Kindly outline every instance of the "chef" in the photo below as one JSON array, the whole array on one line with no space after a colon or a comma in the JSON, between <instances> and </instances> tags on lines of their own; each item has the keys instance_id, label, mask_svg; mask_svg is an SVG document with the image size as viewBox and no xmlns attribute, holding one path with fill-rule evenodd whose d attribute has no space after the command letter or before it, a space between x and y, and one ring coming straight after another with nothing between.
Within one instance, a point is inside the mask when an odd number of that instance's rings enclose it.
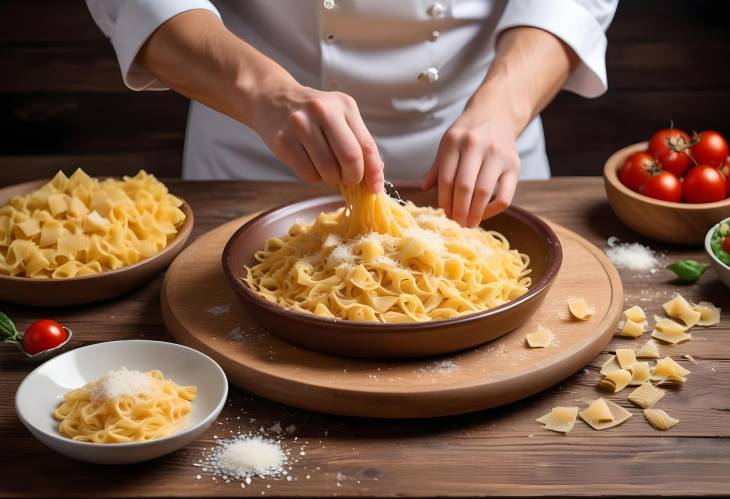
<instances>
[{"instance_id":1,"label":"chef","mask_svg":"<svg viewBox=\"0 0 730 499\"><path fill-rule=\"evenodd\" d=\"M437 186L439 205L460 224L472 226L506 208L512 200L519 179L545 179L550 175L539 113L562 88L590 98L606 92L605 31L615 12L617 0L225 0L87 0L90 12L115 49L125 84L133 90L175 90L191 99L184 152L183 175L189 179L232 179L324 182L331 186L364 182L373 193L382 189L384 178L395 182L420 180L426 190Z\"/></svg>"}]
</instances>

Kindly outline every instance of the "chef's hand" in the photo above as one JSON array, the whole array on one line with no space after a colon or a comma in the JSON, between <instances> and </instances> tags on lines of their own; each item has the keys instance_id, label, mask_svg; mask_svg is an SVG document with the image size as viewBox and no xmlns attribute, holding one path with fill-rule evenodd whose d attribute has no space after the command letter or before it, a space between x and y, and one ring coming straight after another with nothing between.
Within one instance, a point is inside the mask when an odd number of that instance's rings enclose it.
<instances>
[{"instance_id":1,"label":"chef's hand","mask_svg":"<svg viewBox=\"0 0 730 499\"><path fill-rule=\"evenodd\" d=\"M256 130L274 154L305 182L317 182L321 180L333 188L340 184L353 185L364 181L369 191L376 193L383 190L383 165L376 145L364 123L354 99L345 93L333 91L321 91L300 85L292 79L261 92L255 99L252 127Z\"/></svg>"},{"instance_id":2,"label":"chef's hand","mask_svg":"<svg viewBox=\"0 0 730 499\"><path fill-rule=\"evenodd\" d=\"M516 151L515 136L488 118L484 119L473 115L467 111L450 127L441 140L435 160L424 180L423 189L430 190L434 185L438 185L438 203L452 219L465 226L476 226L484 219L494 216L509 206L515 193L520 171L520 161ZM494 199L490 201L494 193Z\"/></svg>"}]
</instances>

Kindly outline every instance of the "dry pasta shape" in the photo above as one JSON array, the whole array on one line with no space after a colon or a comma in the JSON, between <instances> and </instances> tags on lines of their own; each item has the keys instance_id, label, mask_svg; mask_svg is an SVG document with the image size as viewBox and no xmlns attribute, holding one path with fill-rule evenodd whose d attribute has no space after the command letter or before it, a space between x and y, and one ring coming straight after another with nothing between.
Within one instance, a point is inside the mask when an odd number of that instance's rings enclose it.
<instances>
[{"instance_id":1,"label":"dry pasta shape","mask_svg":"<svg viewBox=\"0 0 730 499\"><path fill-rule=\"evenodd\" d=\"M645 332L647 325L647 321L640 322L636 322L630 319L626 319L623 324L618 335L624 337L630 337L635 338L641 336Z\"/></svg>"},{"instance_id":2,"label":"dry pasta shape","mask_svg":"<svg viewBox=\"0 0 730 499\"><path fill-rule=\"evenodd\" d=\"M589 320L595 313L595 308L588 305L585 299L572 297L568 299L568 304L569 310L572 316L578 319L583 320Z\"/></svg>"},{"instance_id":3,"label":"dry pasta shape","mask_svg":"<svg viewBox=\"0 0 730 499\"><path fill-rule=\"evenodd\" d=\"M602 397L590 403L589 407L579 413L579 416L590 426L596 430L605 430L620 425L631 417L631 413L622 407L610 401L605 401Z\"/></svg>"},{"instance_id":4,"label":"dry pasta shape","mask_svg":"<svg viewBox=\"0 0 730 499\"><path fill-rule=\"evenodd\" d=\"M578 407L553 407L550 412L535 420L543 424L543 428L552 431L566 433L570 432L573 428L577 418L578 411Z\"/></svg>"},{"instance_id":5,"label":"dry pasta shape","mask_svg":"<svg viewBox=\"0 0 730 499\"><path fill-rule=\"evenodd\" d=\"M650 367L648 362L635 362L632 366L628 368L628 369L632 376L630 381L628 384L632 386L640 385L650 381L651 372Z\"/></svg>"},{"instance_id":6,"label":"dry pasta shape","mask_svg":"<svg viewBox=\"0 0 730 499\"><path fill-rule=\"evenodd\" d=\"M699 321L701 317L701 313L695 310L685 298L681 294L676 294L672 299L662 305L663 308L666 314L671 317L680 319L689 327L696 325Z\"/></svg>"},{"instance_id":7,"label":"dry pasta shape","mask_svg":"<svg viewBox=\"0 0 730 499\"><path fill-rule=\"evenodd\" d=\"M637 306L633 306L623 312L624 317L628 320L630 320L636 323L640 323L646 321L647 319L646 315L644 311L641 307Z\"/></svg>"},{"instance_id":8,"label":"dry pasta shape","mask_svg":"<svg viewBox=\"0 0 730 499\"><path fill-rule=\"evenodd\" d=\"M720 323L721 309L710 302L703 301L693 306L694 310L700 313L700 319L696 325L701 326L712 326Z\"/></svg>"},{"instance_id":9,"label":"dry pasta shape","mask_svg":"<svg viewBox=\"0 0 730 499\"><path fill-rule=\"evenodd\" d=\"M680 365L670 357L668 357L658 360L652 371L650 379L660 383L668 381L682 383L686 382L688 376L691 372Z\"/></svg>"},{"instance_id":10,"label":"dry pasta shape","mask_svg":"<svg viewBox=\"0 0 730 499\"><path fill-rule=\"evenodd\" d=\"M657 339L670 344L675 344L689 340L692 338L692 335L684 332L670 332L669 330L655 329L651 335L652 338Z\"/></svg>"},{"instance_id":11,"label":"dry pasta shape","mask_svg":"<svg viewBox=\"0 0 730 499\"><path fill-rule=\"evenodd\" d=\"M537 330L532 333L527 333L526 338L527 343L530 348L545 348L549 346L552 342L554 338L554 334L551 330L540 325L538 325Z\"/></svg>"},{"instance_id":12,"label":"dry pasta shape","mask_svg":"<svg viewBox=\"0 0 730 499\"><path fill-rule=\"evenodd\" d=\"M632 381L632 376L631 372L625 369L620 369L607 373L601 380L598 385L598 388L612 393L616 393L624 389Z\"/></svg>"},{"instance_id":13,"label":"dry pasta shape","mask_svg":"<svg viewBox=\"0 0 730 499\"><path fill-rule=\"evenodd\" d=\"M644 358L655 359L659 358L659 353L657 345L654 340L650 339L636 351L636 358Z\"/></svg>"},{"instance_id":14,"label":"dry pasta shape","mask_svg":"<svg viewBox=\"0 0 730 499\"><path fill-rule=\"evenodd\" d=\"M650 383L644 383L629 394L628 399L630 401L639 407L646 409L651 408L663 398L666 392Z\"/></svg>"},{"instance_id":15,"label":"dry pasta shape","mask_svg":"<svg viewBox=\"0 0 730 499\"><path fill-rule=\"evenodd\" d=\"M654 317L655 323L655 329L656 329L671 333L676 333L685 332L690 328L679 323L667 318L663 318L655 315Z\"/></svg>"},{"instance_id":16,"label":"dry pasta shape","mask_svg":"<svg viewBox=\"0 0 730 499\"><path fill-rule=\"evenodd\" d=\"M616 358L619 365L622 369L627 369L632 366L636 362L636 358L635 353L632 349L616 349Z\"/></svg>"},{"instance_id":17,"label":"dry pasta shape","mask_svg":"<svg viewBox=\"0 0 730 499\"><path fill-rule=\"evenodd\" d=\"M600 370L600 374L605 376L608 373L616 371L622 369L618 362L616 355L612 355L608 360L603 363Z\"/></svg>"},{"instance_id":18,"label":"dry pasta shape","mask_svg":"<svg viewBox=\"0 0 730 499\"><path fill-rule=\"evenodd\" d=\"M680 423L678 419L672 417L663 410L661 409L644 409L643 413L648 422L656 429L665 431Z\"/></svg>"}]
</instances>

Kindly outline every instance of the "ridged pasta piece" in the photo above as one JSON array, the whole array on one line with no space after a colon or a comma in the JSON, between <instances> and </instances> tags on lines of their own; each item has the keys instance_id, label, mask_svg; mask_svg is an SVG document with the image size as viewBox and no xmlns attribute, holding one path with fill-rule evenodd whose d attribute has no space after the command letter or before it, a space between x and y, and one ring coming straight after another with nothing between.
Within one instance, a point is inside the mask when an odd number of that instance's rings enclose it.
<instances>
[{"instance_id":1,"label":"ridged pasta piece","mask_svg":"<svg viewBox=\"0 0 730 499\"><path fill-rule=\"evenodd\" d=\"M596 430L605 430L620 425L631 417L631 413L622 407L613 402L604 400L603 398L599 398L591 403L588 407L578 414L589 426Z\"/></svg>"},{"instance_id":2,"label":"ridged pasta piece","mask_svg":"<svg viewBox=\"0 0 730 499\"><path fill-rule=\"evenodd\" d=\"M663 398L666 392L650 383L644 383L628 395L628 400L640 407L645 409L652 408L657 402Z\"/></svg>"},{"instance_id":3,"label":"ridged pasta piece","mask_svg":"<svg viewBox=\"0 0 730 499\"><path fill-rule=\"evenodd\" d=\"M550 329L546 328L541 325L538 325L536 331L532 333L528 333L526 336L526 340L530 348L545 348L549 346L552 342L554 338L554 333Z\"/></svg>"},{"instance_id":4,"label":"ridged pasta piece","mask_svg":"<svg viewBox=\"0 0 730 499\"><path fill-rule=\"evenodd\" d=\"M648 408L643 411L645 417L650 424L656 429L664 431L669 429L679 423L679 420L670 416L663 409L654 409Z\"/></svg>"},{"instance_id":5,"label":"ridged pasta piece","mask_svg":"<svg viewBox=\"0 0 730 499\"><path fill-rule=\"evenodd\" d=\"M701 326L712 326L720 323L721 309L710 302L702 301L693 306L694 310L700 313L700 319L696 325Z\"/></svg>"},{"instance_id":6,"label":"ridged pasta piece","mask_svg":"<svg viewBox=\"0 0 730 499\"><path fill-rule=\"evenodd\" d=\"M659 353L657 345L652 339L650 339L636 351L636 358L646 358L655 359L659 358Z\"/></svg>"},{"instance_id":7,"label":"ridged pasta piece","mask_svg":"<svg viewBox=\"0 0 730 499\"><path fill-rule=\"evenodd\" d=\"M616 349L616 359L619 365L623 369L627 369L635 363L636 363L636 357L635 352L631 349Z\"/></svg>"},{"instance_id":8,"label":"ridged pasta piece","mask_svg":"<svg viewBox=\"0 0 730 499\"><path fill-rule=\"evenodd\" d=\"M570 297L568 300L568 304L569 310L573 317L582 320L589 320L595 313L595 308L588 305L584 298L580 298Z\"/></svg>"},{"instance_id":9,"label":"ridged pasta piece","mask_svg":"<svg viewBox=\"0 0 730 499\"><path fill-rule=\"evenodd\" d=\"M543 425L543 429L559 432L566 433L570 432L573 428L577 418L578 411L578 407L553 407L550 412L535 420Z\"/></svg>"},{"instance_id":10,"label":"ridged pasta piece","mask_svg":"<svg viewBox=\"0 0 730 499\"><path fill-rule=\"evenodd\" d=\"M673 298L662 305L665 312L668 316L680 319L689 327L696 325L699 321L701 317L701 313L695 310L683 296L679 294L675 294Z\"/></svg>"},{"instance_id":11,"label":"ridged pasta piece","mask_svg":"<svg viewBox=\"0 0 730 499\"><path fill-rule=\"evenodd\" d=\"M638 306L633 306L623 312L625 319L630 320L636 323L641 323L647 320L646 314L642 308Z\"/></svg>"},{"instance_id":12,"label":"ridged pasta piece","mask_svg":"<svg viewBox=\"0 0 730 499\"><path fill-rule=\"evenodd\" d=\"M637 322L627 318L624 322L619 333L619 336L626 337L632 337L634 338L642 335L646 331L647 321Z\"/></svg>"},{"instance_id":13,"label":"ridged pasta piece","mask_svg":"<svg viewBox=\"0 0 730 499\"><path fill-rule=\"evenodd\" d=\"M598 388L612 393L616 393L624 389L632 381L632 376L631 372L625 369L621 369L607 373L599 382Z\"/></svg>"}]
</instances>

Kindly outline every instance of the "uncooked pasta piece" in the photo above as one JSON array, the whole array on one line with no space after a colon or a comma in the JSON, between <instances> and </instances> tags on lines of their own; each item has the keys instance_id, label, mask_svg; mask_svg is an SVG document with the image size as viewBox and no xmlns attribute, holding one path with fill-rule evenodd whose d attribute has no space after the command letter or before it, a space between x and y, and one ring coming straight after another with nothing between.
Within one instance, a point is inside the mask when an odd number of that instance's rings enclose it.
<instances>
[{"instance_id":1,"label":"uncooked pasta piece","mask_svg":"<svg viewBox=\"0 0 730 499\"><path fill-rule=\"evenodd\" d=\"M619 425L627 420L631 417L631 413L622 407L610 401L605 401L602 397L591 403L589 407L578 414L589 426L596 430L602 430L614 427Z\"/></svg>"},{"instance_id":2,"label":"uncooked pasta piece","mask_svg":"<svg viewBox=\"0 0 730 499\"><path fill-rule=\"evenodd\" d=\"M632 378L628 384L632 386L640 385L650 380L650 368L648 362L636 362L627 369L632 374Z\"/></svg>"},{"instance_id":3,"label":"uncooked pasta piece","mask_svg":"<svg viewBox=\"0 0 730 499\"><path fill-rule=\"evenodd\" d=\"M644 409L644 415L648 422L656 429L664 431L669 429L679 423L679 420L670 416L662 409Z\"/></svg>"},{"instance_id":4,"label":"uncooked pasta piece","mask_svg":"<svg viewBox=\"0 0 730 499\"><path fill-rule=\"evenodd\" d=\"M545 348L551 344L553 339L554 339L554 335L552 331L538 324L537 330L534 332L526 335L526 340L530 348Z\"/></svg>"},{"instance_id":5,"label":"uncooked pasta piece","mask_svg":"<svg viewBox=\"0 0 730 499\"><path fill-rule=\"evenodd\" d=\"M626 369L636 363L636 359L635 352L631 349L616 349L616 355L617 361L619 365L622 369Z\"/></svg>"},{"instance_id":6,"label":"uncooked pasta piece","mask_svg":"<svg viewBox=\"0 0 730 499\"><path fill-rule=\"evenodd\" d=\"M668 316L680 319L689 327L693 326L698 323L701 317L701 313L695 310L683 296L677 293L672 299L662 305L663 308Z\"/></svg>"},{"instance_id":7,"label":"uncooked pasta piece","mask_svg":"<svg viewBox=\"0 0 730 499\"><path fill-rule=\"evenodd\" d=\"M686 332L689 328L679 323L667 318L663 318L655 315L654 317L655 323L655 329L657 329L671 333Z\"/></svg>"},{"instance_id":8,"label":"uncooked pasta piece","mask_svg":"<svg viewBox=\"0 0 730 499\"><path fill-rule=\"evenodd\" d=\"M627 387L632 379L632 373L625 369L621 369L607 373L599 383L598 388L612 393L616 393Z\"/></svg>"},{"instance_id":9,"label":"uncooked pasta piece","mask_svg":"<svg viewBox=\"0 0 730 499\"><path fill-rule=\"evenodd\" d=\"M659 382L672 381L683 383L687 380L686 376L692 372L688 370L677 363L670 357L665 357L657 362L652 372L650 380Z\"/></svg>"},{"instance_id":10,"label":"uncooked pasta piece","mask_svg":"<svg viewBox=\"0 0 730 499\"><path fill-rule=\"evenodd\" d=\"M649 358L654 359L659 358L659 353L656 342L651 339L636 351L636 358Z\"/></svg>"},{"instance_id":11,"label":"uncooked pasta piece","mask_svg":"<svg viewBox=\"0 0 730 499\"><path fill-rule=\"evenodd\" d=\"M644 311L640 306L634 306L624 311L624 317L628 320L630 320L636 323L640 323L646 321L647 318Z\"/></svg>"},{"instance_id":12,"label":"uncooked pasta piece","mask_svg":"<svg viewBox=\"0 0 730 499\"><path fill-rule=\"evenodd\" d=\"M543 428L548 430L565 433L570 432L573 428L576 421L578 411L578 407L553 407L550 412L537 419L536 421L543 424Z\"/></svg>"},{"instance_id":13,"label":"uncooked pasta piece","mask_svg":"<svg viewBox=\"0 0 730 499\"><path fill-rule=\"evenodd\" d=\"M691 339L693 335L683 332L671 332L668 330L656 329L652 332L651 337L668 343L675 344Z\"/></svg>"},{"instance_id":14,"label":"uncooked pasta piece","mask_svg":"<svg viewBox=\"0 0 730 499\"><path fill-rule=\"evenodd\" d=\"M607 361L603 363L600 370L600 374L605 376L608 373L622 369L618 362L616 355L612 355Z\"/></svg>"},{"instance_id":15,"label":"uncooked pasta piece","mask_svg":"<svg viewBox=\"0 0 730 499\"><path fill-rule=\"evenodd\" d=\"M698 326L710 326L718 324L720 320L721 310L720 308L709 302L702 301L695 305L694 306L694 310L700 313L700 319L697 323Z\"/></svg>"},{"instance_id":16,"label":"uncooked pasta piece","mask_svg":"<svg viewBox=\"0 0 730 499\"><path fill-rule=\"evenodd\" d=\"M628 395L628 400L640 407L646 409L651 408L660 400L664 397L666 391L654 386L650 383L644 383Z\"/></svg>"},{"instance_id":17,"label":"uncooked pasta piece","mask_svg":"<svg viewBox=\"0 0 730 499\"><path fill-rule=\"evenodd\" d=\"M647 325L647 321L637 322L627 318L624 323L620 331L619 336L626 337L637 337L642 335L645 331Z\"/></svg>"},{"instance_id":18,"label":"uncooked pasta piece","mask_svg":"<svg viewBox=\"0 0 730 499\"><path fill-rule=\"evenodd\" d=\"M575 318L582 320L589 320L595 313L595 308L588 305L583 298L576 298L572 297L568 299L568 306L571 313Z\"/></svg>"}]
</instances>

